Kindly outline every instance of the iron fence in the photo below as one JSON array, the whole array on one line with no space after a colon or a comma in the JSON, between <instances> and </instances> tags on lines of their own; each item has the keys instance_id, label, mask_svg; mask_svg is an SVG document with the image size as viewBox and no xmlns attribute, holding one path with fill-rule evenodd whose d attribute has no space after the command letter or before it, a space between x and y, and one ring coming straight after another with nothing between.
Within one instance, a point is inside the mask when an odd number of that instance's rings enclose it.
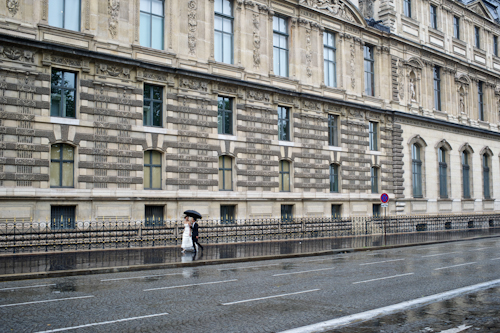
<instances>
[{"instance_id":1,"label":"iron fence","mask_svg":"<svg viewBox=\"0 0 500 333\"><path fill-rule=\"evenodd\" d=\"M460 231L500 232L500 214L476 214L472 215L392 216L385 218L359 217L337 218L296 218L284 220L278 219L256 219L236 220L232 223L223 223L219 220L200 220L200 243L205 244L222 244L315 239L367 235L380 235L410 233L434 234L443 232ZM97 221L65 221L63 226L58 225L59 221L55 220L50 222L18 221L0 223L0 252L7 253L68 251L76 250L111 249L176 246L181 246L183 227L182 221L155 220L115 220Z\"/></svg>"}]
</instances>

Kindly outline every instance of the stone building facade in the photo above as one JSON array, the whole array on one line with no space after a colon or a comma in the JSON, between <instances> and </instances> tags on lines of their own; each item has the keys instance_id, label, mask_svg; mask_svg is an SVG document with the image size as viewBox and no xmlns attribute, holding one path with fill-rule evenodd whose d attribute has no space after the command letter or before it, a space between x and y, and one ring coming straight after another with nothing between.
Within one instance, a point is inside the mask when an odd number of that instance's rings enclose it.
<instances>
[{"instance_id":1,"label":"stone building facade","mask_svg":"<svg viewBox=\"0 0 500 333\"><path fill-rule=\"evenodd\" d=\"M178 219L185 209L198 209L206 218L230 221L243 218L358 216L380 214L380 193L389 193L388 214L468 213L500 210L500 140L499 123L500 93L498 39L500 28L494 8L489 3L445 0L360 0L257 0L1 0L0 5L0 220L94 219Z\"/></svg>"}]
</instances>

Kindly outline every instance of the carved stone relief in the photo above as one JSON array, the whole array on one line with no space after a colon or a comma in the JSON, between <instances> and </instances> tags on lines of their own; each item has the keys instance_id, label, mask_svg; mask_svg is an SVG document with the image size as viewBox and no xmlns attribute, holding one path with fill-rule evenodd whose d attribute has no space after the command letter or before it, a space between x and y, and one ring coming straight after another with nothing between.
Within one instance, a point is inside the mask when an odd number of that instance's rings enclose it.
<instances>
[{"instance_id":1,"label":"carved stone relief","mask_svg":"<svg viewBox=\"0 0 500 333\"><path fill-rule=\"evenodd\" d=\"M114 77L122 77L130 79L130 69L126 68L124 68L114 65L101 64L103 63L99 64L96 64L96 74L101 75L106 75Z\"/></svg>"},{"instance_id":2,"label":"carved stone relief","mask_svg":"<svg viewBox=\"0 0 500 333\"><path fill-rule=\"evenodd\" d=\"M257 101L261 101L270 102L270 94L261 92L259 91L251 90L247 90L247 91L246 95L248 99L251 99Z\"/></svg>"},{"instance_id":3,"label":"carved stone relief","mask_svg":"<svg viewBox=\"0 0 500 333\"><path fill-rule=\"evenodd\" d=\"M19 9L19 0L7 0L6 2L6 6L9 12L12 16L15 16Z\"/></svg>"},{"instance_id":4,"label":"carved stone relief","mask_svg":"<svg viewBox=\"0 0 500 333\"><path fill-rule=\"evenodd\" d=\"M355 89L356 85L355 68L356 50L354 40L352 40L350 46L350 67L351 81L351 85L352 89Z\"/></svg>"},{"instance_id":5,"label":"carved stone relief","mask_svg":"<svg viewBox=\"0 0 500 333\"><path fill-rule=\"evenodd\" d=\"M345 7L345 3L341 0L300 0L299 4L306 5L315 9L323 10L327 12L332 16L336 16L351 22L355 22L353 14Z\"/></svg>"},{"instance_id":6,"label":"carved stone relief","mask_svg":"<svg viewBox=\"0 0 500 333\"><path fill-rule=\"evenodd\" d=\"M119 13L120 1L118 0L108 0L108 16L109 14L108 22L109 26L108 29L112 39L116 38L117 33L118 29L118 17Z\"/></svg>"},{"instance_id":7,"label":"carved stone relief","mask_svg":"<svg viewBox=\"0 0 500 333\"><path fill-rule=\"evenodd\" d=\"M261 44L260 33L260 15L258 14L253 14L253 24L254 28L253 33L253 44L254 48L253 53L254 67L259 68L260 66L260 48Z\"/></svg>"},{"instance_id":8,"label":"carved stone relief","mask_svg":"<svg viewBox=\"0 0 500 333\"><path fill-rule=\"evenodd\" d=\"M398 59L397 62L397 72L398 76L397 80L398 84L398 90L399 98L400 100L404 100L404 95L405 97L404 90L404 68L402 63L400 59Z\"/></svg>"},{"instance_id":9,"label":"carved stone relief","mask_svg":"<svg viewBox=\"0 0 500 333\"><path fill-rule=\"evenodd\" d=\"M307 28L306 31L306 68L307 76L310 77L312 76L312 71L311 67L312 61L312 52L311 33L311 29Z\"/></svg>"},{"instance_id":10,"label":"carved stone relief","mask_svg":"<svg viewBox=\"0 0 500 333\"><path fill-rule=\"evenodd\" d=\"M189 89L202 91L206 92L208 88L208 86L207 82L190 79L183 78L181 79L180 80L180 88L187 88Z\"/></svg>"},{"instance_id":11,"label":"carved stone relief","mask_svg":"<svg viewBox=\"0 0 500 333\"><path fill-rule=\"evenodd\" d=\"M6 58L11 60L24 62L29 63L33 63L34 61L34 52L27 50L22 50L12 47L8 47L0 46L0 58Z\"/></svg>"},{"instance_id":12,"label":"carved stone relief","mask_svg":"<svg viewBox=\"0 0 500 333\"><path fill-rule=\"evenodd\" d=\"M196 15L197 8L197 4L196 0L189 0L188 5L189 12L188 13L188 27L189 25L188 40L189 54L194 55L195 55L196 49L196 43L197 21L197 13Z\"/></svg>"},{"instance_id":13,"label":"carved stone relief","mask_svg":"<svg viewBox=\"0 0 500 333\"><path fill-rule=\"evenodd\" d=\"M364 18L373 18L374 12L374 0L360 0L359 3L360 11Z\"/></svg>"}]
</instances>

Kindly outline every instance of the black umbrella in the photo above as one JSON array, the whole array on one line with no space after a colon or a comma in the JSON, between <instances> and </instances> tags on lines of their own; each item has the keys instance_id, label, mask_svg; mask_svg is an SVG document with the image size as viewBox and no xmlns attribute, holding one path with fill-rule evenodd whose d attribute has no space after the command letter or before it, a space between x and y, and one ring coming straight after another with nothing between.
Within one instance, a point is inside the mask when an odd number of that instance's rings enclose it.
<instances>
[{"instance_id":1,"label":"black umbrella","mask_svg":"<svg viewBox=\"0 0 500 333\"><path fill-rule=\"evenodd\" d=\"M192 210L187 210L183 213L187 216L192 217L198 219L202 219L202 215L196 211Z\"/></svg>"}]
</instances>

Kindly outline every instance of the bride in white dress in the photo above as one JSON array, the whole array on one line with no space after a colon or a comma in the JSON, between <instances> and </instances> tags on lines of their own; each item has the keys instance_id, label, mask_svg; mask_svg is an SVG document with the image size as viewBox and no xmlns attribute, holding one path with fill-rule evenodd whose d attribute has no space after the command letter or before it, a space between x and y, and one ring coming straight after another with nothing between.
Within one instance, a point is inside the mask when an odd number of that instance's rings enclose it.
<instances>
[{"instance_id":1,"label":"bride in white dress","mask_svg":"<svg viewBox=\"0 0 500 333\"><path fill-rule=\"evenodd\" d=\"M182 240L182 244L181 246L183 250L182 249L183 254L186 251L194 251L193 243L191 235L191 223L187 217L186 218L184 222L184 228Z\"/></svg>"}]
</instances>

